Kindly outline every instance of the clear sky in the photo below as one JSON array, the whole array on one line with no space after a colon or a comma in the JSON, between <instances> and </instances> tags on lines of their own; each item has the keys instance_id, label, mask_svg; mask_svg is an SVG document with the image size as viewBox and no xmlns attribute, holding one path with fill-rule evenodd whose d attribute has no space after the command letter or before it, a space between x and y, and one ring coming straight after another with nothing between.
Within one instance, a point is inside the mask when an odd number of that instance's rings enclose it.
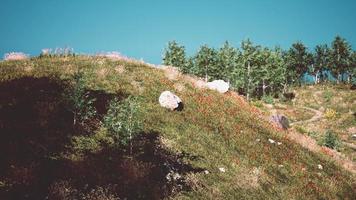
<instances>
[{"instance_id":1,"label":"clear sky","mask_svg":"<svg viewBox=\"0 0 356 200\"><path fill-rule=\"evenodd\" d=\"M19 51L38 56L42 48L51 48L69 46L79 53L92 53L106 51L118 51L125 55L157 64L161 62L163 49L169 40L175 40L185 45L189 54L195 52L201 44L207 44L214 47L220 47L225 40L229 40L233 45L239 46L242 39L250 38L255 43L271 47L277 44L286 49L295 41L303 41L310 49L320 43L330 43L335 35L339 34L344 37L356 48L356 0L0 0L0 17L1 21L0 36L0 56L11 51Z\"/></svg>"}]
</instances>

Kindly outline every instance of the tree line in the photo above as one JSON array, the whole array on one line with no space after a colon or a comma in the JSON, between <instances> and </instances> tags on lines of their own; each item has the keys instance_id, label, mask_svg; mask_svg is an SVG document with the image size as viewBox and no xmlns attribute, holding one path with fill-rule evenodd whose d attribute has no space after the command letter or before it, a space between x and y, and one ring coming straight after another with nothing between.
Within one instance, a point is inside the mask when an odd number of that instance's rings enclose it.
<instances>
[{"instance_id":1,"label":"tree line","mask_svg":"<svg viewBox=\"0 0 356 200\"><path fill-rule=\"evenodd\" d=\"M247 98L255 97L259 98L268 95L277 96L281 94L287 93L290 86L301 85L304 74L313 75L315 84L336 79L336 83L356 83L356 52L352 49L350 44L342 37L336 36L329 47L327 44L318 45L311 51L301 42L294 43L288 50L284 50L279 47L269 48L254 44L250 39L243 40L239 48L234 47L227 41L218 49L212 48L206 45L201 46L194 56L187 56L185 47L174 41L169 42L164 51L163 60L163 64L178 67L182 73L191 74L204 78L207 81L221 79L230 83L232 88L247 96Z\"/></svg>"}]
</instances>

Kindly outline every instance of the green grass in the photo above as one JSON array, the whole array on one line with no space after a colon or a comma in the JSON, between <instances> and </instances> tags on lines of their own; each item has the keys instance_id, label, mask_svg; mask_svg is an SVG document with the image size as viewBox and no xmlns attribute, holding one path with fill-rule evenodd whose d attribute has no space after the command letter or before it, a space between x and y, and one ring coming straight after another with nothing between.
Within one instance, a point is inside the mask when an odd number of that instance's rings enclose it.
<instances>
[{"instance_id":1,"label":"green grass","mask_svg":"<svg viewBox=\"0 0 356 200\"><path fill-rule=\"evenodd\" d=\"M75 72L83 71L87 89L104 91L111 94L125 94L141 97L141 112L144 119L144 132L155 132L159 133L164 146L171 151L179 153L185 152L198 158L183 160L194 167L209 170L209 175L202 172L186 174L186 180L193 189L183 191L175 195L173 199L355 199L355 175L344 170L323 156L308 151L283 137L283 133L276 132L268 123L260 120L249 105L243 103L228 95L223 95L213 91L196 89L191 84L182 79L172 81L167 79L162 71L137 62L112 61L100 58L84 57L72 58L46 58L17 62L0 62L0 73L1 83L27 76L34 77L55 77L65 80L70 79ZM93 136L72 136L73 145L72 154L82 154L91 153L100 148L100 141L111 141L104 128ZM183 101L185 106L183 112L171 112L159 106L158 99L160 93L166 90L174 91ZM177 82L184 83L185 89L178 92L173 85ZM268 139L282 142L282 145L269 144ZM226 168L226 173L219 172L218 167ZM323 170L318 169L318 164L323 165ZM76 156L66 156L75 160Z\"/></svg>"}]
</instances>

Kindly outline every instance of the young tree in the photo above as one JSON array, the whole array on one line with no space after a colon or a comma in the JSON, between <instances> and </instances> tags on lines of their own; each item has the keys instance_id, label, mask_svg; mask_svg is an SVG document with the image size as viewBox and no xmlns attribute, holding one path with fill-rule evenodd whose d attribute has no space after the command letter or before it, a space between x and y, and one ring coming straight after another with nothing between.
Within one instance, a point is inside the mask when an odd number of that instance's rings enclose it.
<instances>
[{"instance_id":1,"label":"young tree","mask_svg":"<svg viewBox=\"0 0 356 200\"><path fill-rule=\"evenodd\" d=\"M348 71L350 64L351 47L345 39L337 35L332 43L330 58L331 60L331 73L336 77L337 81L338 84L342 81L344 81L343 78L346 72Z\"/></svg>"},{"instance_id":2,"label":"young tree","mask_svg":"<svg viewBox=\"0 0 356 200\"><path fill-rule=\"evenodd\" d=\"M241 60L242 68L244 69L245 81L245 88L247 100L249 100L254 90L257 85L256 82L257 76L255 76L257 71L256 69L258 66L258 60L257 56L258 56L260 50L260 46L254 46L252 42L249 40L250 39L242 41L241 47L242 51L240 62Z\"/></svg>"},{"instance_id":3,"label":"young tree","mask_svg":"<svg viewBox=\"0 0 356 200\"><path fill-rule=\"evenodd\" d=\"M310 70L310 74L312 74L315 78L314 80L316 85L318 83L321 82L319 81L324 79L324 73L328 68L328 66L330 62L329 60L330 56L330 50L326 44L322 44L324 45L318 45L315 47L315 51L313 55L313 64Z\"/></svg>"},{"instance_id":4,"label":"young tree","mask_svg":"<svg viewBox=\"0 0 356 200\"><path fill-rule=\"evenodd\" d=\"M188 73L189 71L189 69L187 69L186 60L185 48L184 46L180 46L176 41L172 41L168 43L168 46L165 50L163 58L163 64L172 66L177 67L184 73Z\"/></svg>"},{"instance_id":5,"label":"young tree","mask_svg":"<svg viewBox=\"0 0 356 200\"><path fill-rule=\"evenodd\" d=\"M196 66L194 57L189 57L186 62L185 64L185 68L184 73L191 74L199 76L197 66Z\"/></svg>"},{"instance_id":6,"label":"young tree","mask_svg":"<svg viewBox=\"0 0 356 200\"><path fill-rule=\"evenodd\" d=\"M242 54L243 53L238 50L237 51L236 65L232 70L230 76L230 83L232 87L233 88L239 91L246 92L246 87L245 89L246 83L246 73L247 71L245 67L243 58Z\"/></svg>"},{"instance_id":7,"label":"young tree","mask_svg":"<svg viewBox=\"0 0 356 200\"><path fill-rule=\"evenodd\" d=\"M308 52L307 48L304 44L300 42L295 42L292 46L287 53L286 57L285 55L287 66L288 74L288 78L292 85L293 84L297 82L297 83L301 84L301 80L304 75L308 70L309 67L312 63L312 55Z\"/></svg>"},{"instance_id":8,"label":"young tree","mask_svg":"<svg viewBox=\"0 0 356 200\"><path fill-rule=\"evenodd\" d=\"M104 119L104 124L108 130L114 135L121 145L129 145L129 149L130 157L132 154L133 138L143 130L143 121L142 114L140 111L140 102L137 97L129 96L126 100L120 101L117 99L113 99L110 103L108 111Z\"/></svg>"},{"instance_id":9,"label":"young tree","mask_svg":"<svg viewBox=\"0 0 356 200\"><path fill-rule=\"evenodd\" d=\"M222 79L226 81L231 82L231 80L232 76L231 76L233 69L237 67L238 61L238 54L239 54L238 50L230 45L229 42L226 41L223 46L219 49L218 54L217 66L218 68L218 79Z\"/></svg>"},{"instance_id":10,"label":"young tree","mask_svg":"<svg viewBox=\"0 0 356 200\"><path fill-rule=\"evenodd\" d=\"M274 94L279 93L284 91L285 77L286 69L283 57L282 56L282 49L276 47L273 51L269 50L269 52L268 56L266 60L266 81L263 82L263 90L266 90L268 87L273 95ZM265 94L265 91L262 92Z\"/></svg>"},{"instance_id":11,"label":"young tree","mask_svg":"<svg viewBox=\"0 0 356 200\"><path fill-rule=\"evenodd\" d=\"M219 77L219 71L217 68L217 53L214 49L207 46L207 45L203 45L199 50L195 57L195 62L197 70L197 75L202 76L200 77L205 77L205 81L208 81L213 78Z\"/></svg>"}]
</instances>

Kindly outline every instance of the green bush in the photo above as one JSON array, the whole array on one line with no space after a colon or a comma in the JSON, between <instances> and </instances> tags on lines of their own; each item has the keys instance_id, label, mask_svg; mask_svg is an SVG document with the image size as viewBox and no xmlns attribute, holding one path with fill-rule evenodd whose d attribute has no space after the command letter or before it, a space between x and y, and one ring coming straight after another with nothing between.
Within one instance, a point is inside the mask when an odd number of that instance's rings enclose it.
<instances>
[{"instance_id":1,"label":"green bush","mask_svg":"<svg viewBox=\"0 0 356 200\"><path fill-rule=\"evenodd\" d=\"M340 145L340 141L339 137L333 132L334 131L328 130L322 138L321 141L321 145L325 146L332 149L338 149Z\"/></svg>"},{"instance_id":2,"label":"green bush","mask_svg":"<svg viewBox=\"0 0 356 200\"><path fill-rule=\"evenodd\" d=\"M274 103L274 99L273 96L269 95L264 95L266 96L263 96L261 100L266 103L269 104L273 104Z\"/></svg>"},{"instance_id":3,"label":"green bush","mask_svg":"<svg viewBox=\"0 0 356 200\"><path fill-rule=\"evenodd\" d=\"M139 108L140 108L139 102L137 97L131 96L121 102L117 99L112 100L109 106L108 114L104 118L104 124L108 131L113 134L119 142L123 145L129 145L132 149L132 140L135 135L142 131L143 127L143 120L141 120Z\"/></svg>"}]
</instances>

